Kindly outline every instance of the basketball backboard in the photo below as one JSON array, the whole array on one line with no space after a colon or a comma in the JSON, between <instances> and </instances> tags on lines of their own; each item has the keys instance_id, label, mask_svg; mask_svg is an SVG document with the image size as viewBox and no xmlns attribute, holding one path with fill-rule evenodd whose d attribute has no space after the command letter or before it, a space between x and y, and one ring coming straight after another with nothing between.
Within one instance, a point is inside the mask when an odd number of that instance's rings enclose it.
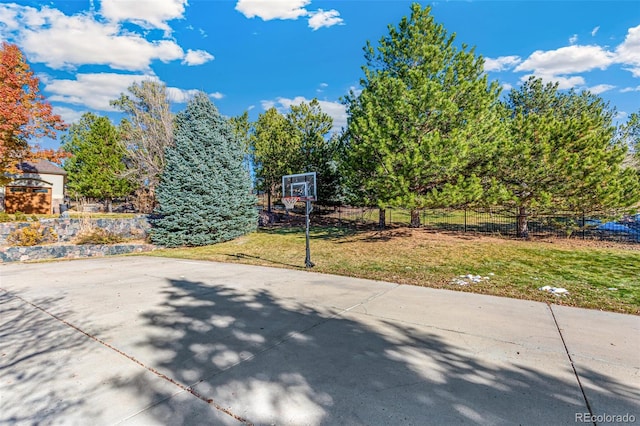
<instances>
[{"instance_id":1,"label":"basketball backboard","mask_svg":"<svg viewBox=\"0 0 640 426\"><path fill-rule=\"evenodd\" d=\"M282 176L282 198L291 197L299 197L299 201L317 201L316 180L316 172L312 172L308 173L304 173Z\"/></svg>"}]
</instances>

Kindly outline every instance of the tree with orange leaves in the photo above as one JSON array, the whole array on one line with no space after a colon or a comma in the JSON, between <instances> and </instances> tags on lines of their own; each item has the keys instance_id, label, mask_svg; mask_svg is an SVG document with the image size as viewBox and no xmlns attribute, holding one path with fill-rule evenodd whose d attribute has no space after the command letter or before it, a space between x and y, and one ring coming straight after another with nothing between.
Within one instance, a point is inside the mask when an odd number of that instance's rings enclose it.
<instances>
[{"instance_id":1,"label":"tree with orange leaves","mask_svg":"<svg viewBox=\"0 0 640 426\"><path fill-rule=\"evenodd\" d=\"M31 70L19 48L14 44L3 42L0 48L0 183L6 180L6 172L16 172L16 165L23 161L39 158L47 159L58 163L66 156L63 151L45 150L30 146L28 142L29 138L47 137L56 138L56 130L64 130L66 126L58 115L53 114L51 106L39 92L39 80Z\"/></svg>"}]
</instances>

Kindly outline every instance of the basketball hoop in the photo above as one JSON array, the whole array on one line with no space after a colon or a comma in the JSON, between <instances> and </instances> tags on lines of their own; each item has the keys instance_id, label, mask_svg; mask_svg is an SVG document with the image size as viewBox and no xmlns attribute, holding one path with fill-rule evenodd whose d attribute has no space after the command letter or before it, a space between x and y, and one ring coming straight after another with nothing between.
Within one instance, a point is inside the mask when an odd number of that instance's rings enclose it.
<instances>
[{"instance_id":1,"label":"basketball hoop","mask_svg":"<svg viewBox=\"0 0 640 426\"><path fill-rule=\"evenodd\" d=\"M284 205L286 210L288 211L294 208L295 204L300 200L300 197L285 197L281 199L281 200Z\"/></svg>"}]
</instances>

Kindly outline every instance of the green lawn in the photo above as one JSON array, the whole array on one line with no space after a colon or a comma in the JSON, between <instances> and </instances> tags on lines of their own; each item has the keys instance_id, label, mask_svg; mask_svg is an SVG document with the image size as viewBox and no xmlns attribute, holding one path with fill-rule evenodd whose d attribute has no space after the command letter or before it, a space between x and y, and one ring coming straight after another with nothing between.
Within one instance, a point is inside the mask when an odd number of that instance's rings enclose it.
<instances>
[{"instance_id":1,"label":"green lawn","mask_svg":"<svg viewBox=\"0 0 640 426\"><path fill-rule=\"evenodd\" d=\"M540 241L520 241L478 236L434 233L421 229L397 228L381 232L320 227L312 229L311 256L315 266L312 271L425 286L550 302L560 304L635 314L640 313L640 247L575 240L555 239ZM304 269L305 247L304 229L289 227L262 230L229 242L205 247L155 250L154 255L161 256L243 263L287 268ZM467 274L480 275L491 279L465 286L451 282L454 278ZM538 290L545 285L567 288L569 295L558 296Z\"/></svg>"}]
</instances>

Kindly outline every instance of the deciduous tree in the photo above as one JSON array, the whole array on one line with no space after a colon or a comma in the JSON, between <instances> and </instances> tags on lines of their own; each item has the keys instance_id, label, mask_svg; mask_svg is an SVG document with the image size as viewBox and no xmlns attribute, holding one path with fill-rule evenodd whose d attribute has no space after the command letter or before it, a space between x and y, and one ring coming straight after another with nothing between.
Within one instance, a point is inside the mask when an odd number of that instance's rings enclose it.
<instances>
[{"instance_id":1,"label":"deciduous tree","mask_svg":"<svg viewBox=\"0 0 640 426\"><path fill-rule=\"evenodd\" d=\"M341 140L338 136L329 134L333 125L333 119L322 110L318 101L315 99L308 103L303 102L297 105L292 105L284 116L273 107L260 116L254 126L251 136L251 144L254 157L259 187L267 192L269 209L271 205L271 195L278 192L283 175L296 173L317 172L318 199L324 203L338 202L340 195L340 176L338 170L338 164Z\"/></svg>"},{"instance_id":2,"label":"deciduous tree","mask_svg":"<svg viewBox=\"0 0 640 426\"><path fill-rule=\"evenodd\" d=\"M120 125L122 136L122 142L127 151L127 161L128 167L124 174L137 186L135 201L137 209L142 212L149 213L153 210L156 204L155 192L165 165L165 149L173 144L174 117L170 109L166 85L155 81L147 80L140 83L135 83L128 88L128 94L122 94L119 99L112 101L112 105L128 116Z\"/></svg>"},{"instance_id":3,"label":"deciduous tree","mask_svg":"<svg viewBox=\"0 0 640 426\"><path fill-rule=\"evenodd\" d=\"M480 201L489 182L486 177L502 129L497 112L499 89L497 83L489 83L483 68L483 60L464 44L459 49L455 43L455 35L449 35L442 25L435 22L428 7L424 9L418 4L412 4L410 17L403 18L397 27L389 26L389 34L381 39L376 47L367 42L365 49L364 77L361 81L362 92L352 92L345 99L348 115L348 156L351 184L358 186L350 191L365 198L360 202L386 207L403 207L412 209L411 226L419 226L419 209L431 206L458 206Z\"/></svg>"},{"instance_id":4,"label":"deciduous tree","mask_svg":"<svg viewBox=\"0 0 640 426\"><path fill-rule=\"evenodd\" d=\"M281 184L283 175L294 173L296 158L299 154L300 141L294 133L290 121L273 107L258 116L251 138L255 161L255 170L258 188L267 193L268 210L271 211L271 196L278 191Z\"/></svg>"},{"instance_id":5,"label":"deciduous tree","mask_svg":"<svg viewBox=\"0 0 640 426\"><path fill-rule=\"evenodd\" d=\"M130 194L132 190L132 184L121 175L125 169L124 159L126 152L119 140L120 135L116 126L115 127L107 117L100 117L90 113L85 113L78 123L72 124L67 135L63 136L63 148L72 155L64 162L64 168L67 172L67 188L70 195L83 197L105 199L108 211L111 211L112 199Z\"/></svg>"},{"instance_id":6,"label":"deciduous tree","mask_svg":"<svg viewBox=\"0 0 640 426\"><path fill-rule=\"evenodd\" d=\"M317 172L317 184L318 200L325 204L331 204L337 202L340 194L340 182L338 170L338 155L340 144L340 139L329 135L333 125L333 119L321 109L320 104L316 98L309 103L303 102L298 105L292 105L286 117L291 126L292 140L299 142L297 150L290 159L292 164L291 168L295 173L310 172Z\"/></svg>"},{"instance_id":7,"label":"deciduous tree","mask_svg":"<svg viewBox=\"0 0 640 426\"><path fill-rule=\"evenodd\" d=\"M5 173L15 171L15 167L20 161L36 158L45 158L55 162L60 162L64 155L63 151L39 150L35 147L30 147L28 142L29 138L48 137L55 138L57 130L64 130L65 126L60 117L52 113L52 107L39 92L39 79L33 74L22 53L16 45L3 42L0 48L0 182L5 180Z\"/></svg>"},{"instance_id":8,"label":"deciduous tree","mask_svg":"<svg viewBox=\"0 0 640 426\"><path fill-rule=\"evenodd\" d=\"M202 246L232 239L254 230L257 225L256 199L251 193L251 183L249 175L242 165L243 150L230 124L220 114L206 94L200 92L188 104L186 110L176 116L175 144L166 149L166 162L157 191L159 219L155 220L151 235L154 242L166 246Z\"/></svg>"}]
</instances>

